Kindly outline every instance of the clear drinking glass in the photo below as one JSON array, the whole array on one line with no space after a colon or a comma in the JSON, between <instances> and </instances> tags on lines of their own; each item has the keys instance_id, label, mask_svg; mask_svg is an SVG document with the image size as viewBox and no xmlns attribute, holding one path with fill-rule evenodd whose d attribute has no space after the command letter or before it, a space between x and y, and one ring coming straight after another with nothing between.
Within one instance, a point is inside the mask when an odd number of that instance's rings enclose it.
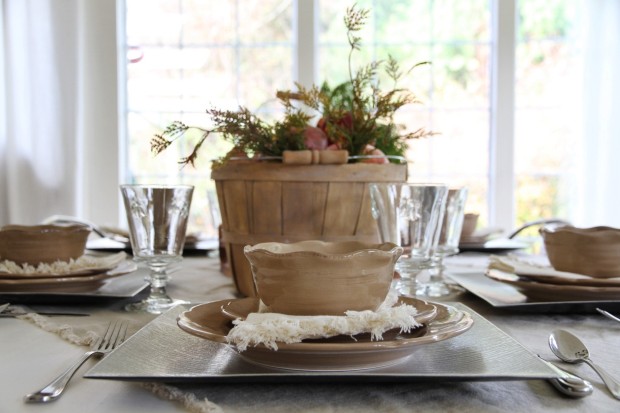
<instances>
[{"instance_id":1,"label":"clear drinking glass","mask_svg":"<svg viewBox=\"0 0 620 413\"><path fill-rule=\"evenodd\" d=\"M468 187L457 188L449 189L442 224L439 228L436 234L438 242L433 252L429 269L429 278L427 282L419 283L417 291L417 295L431 297L442 297L452 294L456 290L460 291L459 287L453 286L446 283L443 274L445 268L443 262L445 257L457 254L459 251L459 242L463 226L465 205L467 200L468 192Z\"/></svg>"},{"instance_id":2,"label":"clear drinking glass","mask_svg":"<svg viewBox=\"0 0 620 413\"><path fill-rule=\"evenodd\" d=\"M194 187L187 185L120 185L126 211L133 254L135 261L145 263L150 270L149 281L151 286L149 296L141 302L130 304L125 308L129 311L144 311L155 314L160 314L175 305L186 302L173 299L166 293L166 284L169 279L168 270L170 265L181 261L191 201Z\"/></svg>"},{"instance_id":3,"label":"clear drinking glass","mask_svg":"<svg viewBox=\"0 0 620 413\"><path fill-rule=\"evenodd\" d=\"M415 295L417 287L416 277L423 270L430 267L431 261L431 256L438 239L435 235L442 216L448 190L447 186L438 184L380 183L370 184L371 204L372 215L377 221L380 235L382 242L392 242L404 248L404 252L396 265L396 270L399 274L400 278L396 285L397 292L407 295Z\"/></svg>"}]
</instances>

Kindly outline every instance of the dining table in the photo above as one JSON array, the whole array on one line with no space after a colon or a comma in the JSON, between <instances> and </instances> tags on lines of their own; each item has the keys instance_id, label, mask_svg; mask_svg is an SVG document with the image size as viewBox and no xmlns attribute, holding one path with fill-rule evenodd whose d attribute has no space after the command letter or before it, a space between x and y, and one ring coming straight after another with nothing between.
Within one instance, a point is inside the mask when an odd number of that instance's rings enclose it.
<instances>
[{"instance_id":1,"label":"dining table","mask_svg":"<svg viewBox=\"0 0 620 413\"><path fill-rule=\"evenodd\" d=\"M490 255L479 252L464 253L445 259L447 279L455 285L451 295L430 300L457 307L475 315L474 328L447 341L465 340L482 352L509 344L518 350L512 360L496 360L519 366L521 357L529 356L529 362L538 355L591 382L594 388L592 395L581 398L567 397L558 392L547 379L506 374L485 375L477 371L466 375L450 374L450 365L456 369L467 355L454 351L440 354L435 350L431 362L429 351L440 344L421 346L404 362L411 374L390 376L369 370L310 376L275 370L274 374L248 374L226 379L176 376L184 357L193 359L191 367L200 371L222 363L222 355L248 371L269 372L269 368L256 370L251 364L235 359L236 353L223 343L209 343L219 357L199 356L204 338L191 336L174 325L177 315L193 305L240 298L232 278L224 273L217 251L200 256L185 257L173 272L168 285L169 295L191 303L175 312L158 315L125 311L125 304L143 298L145 291L131 297L103 300L85 298L68 302L39 303L23 300L24 316L0 318L0 412L50 413L169 412L422 412L428 411L457 412L620 412L620 402L611 395L598 375L585 364L568 364L557 359L549 347L548 338L552 330L563 329L573 332L588 346L592 360L620 379L620 324L601 315L592 308L567 309L561 306L497 306L451 281L450 274L457 274L459 279L482 277ZM113 320L127 320L129 338L116 350L101 360L91 359L74 376L61 398L46 404L24 403L24 395L42 387L87 351L89 343ZM123 377L102 377L96 368L128 345L133 345L134 358L125 360ZM84 316L65 315L47 316L36 312L50 309L88 314ZM159 372L171 371L170 375L161 374L155 379L146 374L151 370ZM446 373L433 376L433 362ZM429 374L415 375L418 366ZM142 373L130 377L134 366ZM472 366L480 371L494 366ZM485 335L475 328L485 327ZM227 366L219 366L221 372L226 372ZM494 342L498 336L505 342Z\"/></svg>"}]
</instances>

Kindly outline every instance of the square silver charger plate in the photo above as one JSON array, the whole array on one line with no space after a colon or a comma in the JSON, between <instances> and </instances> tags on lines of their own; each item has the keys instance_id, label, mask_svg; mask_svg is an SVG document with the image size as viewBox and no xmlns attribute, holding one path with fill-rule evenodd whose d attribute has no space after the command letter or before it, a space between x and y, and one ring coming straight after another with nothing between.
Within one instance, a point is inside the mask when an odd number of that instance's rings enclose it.
<instances>
[{"instance_id":1,"label":"square silver charger plate","mask_svg":"<svg viewBox=\"0 0 620 413\"><path fill-rule=\"evenodd\" d=\"M188 307L176 307L152 321L103 359L83 376L89 378L140 381L233 383L250 382L306 382L325 382L346 381L353 382L434 380L441 381L481 380L513 380L544 379L554 377L554 373L534 355L509 336L469 308L461 304L449 304L471 314L474 319L473 327L463 334L442 342L420 346L402 363L382 368L362 370L329 372L288 370L263 367L246 362L233 350L224 344L217 343L191 335L181 330L176 323L176 317Z\"/></svg>"},{"instance_id":2,"label":"square silver charger plate","mask_svg":"<svg viewBox=\"0 0 620 413\"><path fill-rule=\"evenodd\" d=\"M99 283L91 283L71 288L60 286L57 288L48 288L21 290L10 291L12 290L0 291L0 300L5 300L12 303L31 304L90 304L114 300L134 298L150 286L145 280L145 269L138 269L132 273L106 279Z\"/></svg>"},{"instance_id":3,"label":"square silver charger plate","mask_svg":"<svg viewBox=\"0 0 620 413\"><path fill-rule=\"evenodd\" d=\"M596 313L596 308L600 307L608 311L620 311L620 300L554 300L555 297L549 297L549 301L542 301L530 299L514 287L504 283L490 279L481 272L448 272L446 276L468 291L487 302L495 308L513 311L533 313L558 313L562 314L575 313Z\"/></svg>"}]
</instances>

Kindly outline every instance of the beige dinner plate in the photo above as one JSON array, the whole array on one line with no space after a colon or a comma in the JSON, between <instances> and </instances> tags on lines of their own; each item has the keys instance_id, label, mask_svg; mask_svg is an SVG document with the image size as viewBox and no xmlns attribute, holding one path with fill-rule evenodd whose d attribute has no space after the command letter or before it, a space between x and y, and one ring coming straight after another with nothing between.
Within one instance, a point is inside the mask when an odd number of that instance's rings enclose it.
<instances>
[{"instance_id":1,"label":"beige dinner plate","mask_svg":"<svg viewBox=\"0 0 620 413\"><path fill-rule=\"evenodd\" d=\"M229 301L222 305L221 309L222 313L232 319L245 318L249 313L258 312L260 303L259 299L255 297L249 297L230 301ZM409 297L400 296L397 304L408 304L416 307L417 313L414 318L417 323L422 324L426 323L434 318L437 314L437 308L436 306L425 301Z\"/></svg>"},{"instance_id":2,"label":"beige dinner plate","mask_svg":"<svg viewBox=\"0 0 620 413\"><path fill-rule=\"evenodd\" d=\"M542 283L563 285L568 286L580 286L603 287L620 287L620 278L605 279L603 278L571 278L562 276L550 275L524 274L514 273L522 279L526 279Z\"/></svg>"},{"instance_id":3,"label":"beige dinner plate","mask_svg":"<svg viewBox=\"0 0 620 413\"><path fill-rule=\"evenodd\" d=\"M134 262L125 260L112 269L105 271L101 271L91 275L77 276L66 276L62 275L54 277L40 278L31 277L18 279L0 279L0 291L5 291L28 290L28 291L71 286L78 286L98 283L110 278L130 273L136 270L137 266Z\"/></svg>"},{"instance_id":4,"label":"beige dinner plate","mask_svg":"<svg viewBox=\"0 0 620 413\"><path fill-rule=\"evenodd\" d=\"M272 350L262 345L251 347L238 354L247 361L265 366L295 370L332 371L359 370L389 366L403 361L413 355L424 344L431 344L457 336L468 330L473 325L473 320L469 314L448 305L433 303L437 311L436 317L427 324L408 333L397 333L382 341L371 341L369 335L356 336L355 339L347 336L339 336L331 339L317 340L309 340L299 343L278 343L278 350ZM223 306L234 300L222 300L195 306L179 315L177 322L180 328L193 335L221 343L227 343L226 337L232 326L232 319L221 310ZM412 299L412 305L427 309L428 303L420 300ZM229 344L233 349L237 350L234 345Z\"/></svg>"},{"instance_id":5,"label":"beige dinner plate","mask_svg":"<svg viewBox=\"0 0 620 413\"><path fill-rule=\"evenodd\" d=\"M511 285L528 297L544 300L556 300L560 299L569 300L593 300L620 299L620 286L615 287L611 286L599 286L568 284L558 284L526 280L515 274L509 273L493 269L486 271L486 276L496 281Z\"/></svg>"}]
</instances>

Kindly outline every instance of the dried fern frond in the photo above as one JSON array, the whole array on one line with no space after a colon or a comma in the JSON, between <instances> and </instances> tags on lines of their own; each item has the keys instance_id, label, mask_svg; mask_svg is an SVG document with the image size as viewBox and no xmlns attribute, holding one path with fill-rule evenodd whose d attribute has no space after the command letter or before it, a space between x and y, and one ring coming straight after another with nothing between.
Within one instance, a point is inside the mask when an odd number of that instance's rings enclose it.
<instances>
[{"instance_id":1,"label":"dried fern frond","mask_svg":"<svg viewBox=\"0 0 620 413\"><path fill-rule=\"evenodd\" d=\"M151 150L155 155L156 155L162 152L169 147L172 143L172 141L167 139L163 136L160 134L155 134L153 138L152 137L150 142Z\"/></svg>"},{"instance_id":2,"label":"dried fern frond","mask_svg":"<svg viewBox=\"0 0 620 413\"><path fill-rule=\"evenodd\" d=\"M418 139L425 138L437 135L440 134L437 132L429 131L423 128L420 128L416 130L416 131L408 133L402 136L403 139L408 140Z\"/></svg>"},{"instance_id":3,"label":"dried fern frond","mask_svg":"<svg viewBox=\"0 0 620 413\"><path fill-rule=\"evenodd\" d=\"M328 144L348 150L351 155L361 155L372 145L387 155L404 156L407 149L407 140L428 137L437 134L421 128L409 133L403 133L401 126L394 123L394 114L405 105L422 102L417 96L405 89L397 87L398 82L415 68L430 62L420 62L404 72L394 57L389 55L386 61L373 61L353 70L352 57L361 47L362 42L359 34L369 18L369 9L359 9L354 5L346 10L344 21L349 48L348 61L349 79L333 88L326 83L321 86L305 87L298 83L294 84L296 91L286 90L277 91L276 97L283 106L284 112L282 119L271 123L262 120L245 107L241 106L235 110L223 110L212 108L206 111L213 125L209 130L191 126L178 121L172 123L160 134L156 134L151 140L152 152L159 154L191 129L199 130L201 135L191 152L180 160L181 165L194 164L201 149L212 135L220 135L236 148L213 165L221 164L241 153L249 155L281 156L284 150L305 149L308 137L324 134ZM378 78L381 69L393 83L391 90L383 91ZM315 115L320 117L316 127L309 125Z\"/></svg>"}]
</instances>

